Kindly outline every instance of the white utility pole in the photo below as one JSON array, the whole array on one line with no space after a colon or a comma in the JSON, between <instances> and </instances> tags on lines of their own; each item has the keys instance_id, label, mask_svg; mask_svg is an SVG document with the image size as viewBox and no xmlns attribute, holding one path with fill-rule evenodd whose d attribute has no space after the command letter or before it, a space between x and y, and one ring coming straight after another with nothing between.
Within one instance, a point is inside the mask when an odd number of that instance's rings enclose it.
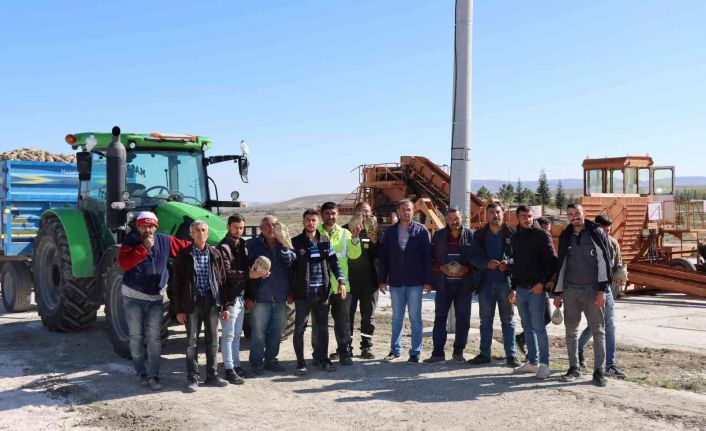
<instances>
[{"instance_id":1,"label":"white utility pole","mask_svg":"<svg viewBox=\"0 0 706 431\"><path fill-rule=\"evenodd\" d=\"M472 58L472 36L473 0L457 0L455 6L454 75L453 116L450 177L451 181L450 205L459 209L464 214L463 225L469 228L470 214L471 168L471 152ZM455 333L455 312L451 306L447 323L447 333Z\"/></svg>"}]
</instances>

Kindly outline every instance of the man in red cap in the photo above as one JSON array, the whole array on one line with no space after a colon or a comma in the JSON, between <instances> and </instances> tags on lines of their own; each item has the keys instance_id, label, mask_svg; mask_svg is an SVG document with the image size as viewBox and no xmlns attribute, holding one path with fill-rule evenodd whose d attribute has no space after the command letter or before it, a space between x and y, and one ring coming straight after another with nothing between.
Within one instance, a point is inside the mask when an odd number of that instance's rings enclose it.
<instances>
[{"instance_id":1,"label":"man in red cap","mask_svg":"<svg viewBox=\"0 0 706 431\"><path fill-rule=\"evenodd\" d=\"M167 285L169 274L167 263L170 256L174 256L192 243L165 234L157 233L158 221L157 217L153 212L143 211L136 218L136 229L127 235L119 251L118 262L124 272L121 290L124 310L129 332L129 346L135 369L141 384L150 386L154 391L162 388L159 379L159 364L161 353L161 331L163 308L163 295Z\"/></svg>"}]
</instances>

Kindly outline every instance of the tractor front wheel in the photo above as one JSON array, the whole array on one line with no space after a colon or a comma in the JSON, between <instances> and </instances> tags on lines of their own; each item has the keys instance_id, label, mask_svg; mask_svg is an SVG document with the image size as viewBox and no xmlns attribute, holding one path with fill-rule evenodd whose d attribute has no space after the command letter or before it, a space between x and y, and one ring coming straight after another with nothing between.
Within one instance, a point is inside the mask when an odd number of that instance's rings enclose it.
<instances>
[{"instance_id":1,"label":"tractor front wheel","mask_svg":"<svg viewBox=\"0 0 706 431\"><path fill-rule=\"evenodd\" d=\"M96 319L96 305L92 300L95 296L96 283L94 278L75 278L72 273L70 250L65 230L58 218L53 217L44 220L35 241L32 269L34 275L35 297L42 322L46 327L53 331L76 331L84 329L93 323Z\"/></svg>"}]
</instances>

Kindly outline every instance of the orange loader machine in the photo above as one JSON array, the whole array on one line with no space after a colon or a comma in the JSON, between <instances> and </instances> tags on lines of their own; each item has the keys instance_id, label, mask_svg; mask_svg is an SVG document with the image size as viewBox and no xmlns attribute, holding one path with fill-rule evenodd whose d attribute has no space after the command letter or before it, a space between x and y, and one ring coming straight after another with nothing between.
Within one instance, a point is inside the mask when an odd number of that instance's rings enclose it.
<instances>
[{"instance_id":1,"label":"orange loader machine","mask_svg":"<svg viewBox=\"0 0 706 431\"><path fill-rule=\"evenodd\" d=\"M674 166L654 166L650 156L629 156L616 158L588 159L583 161L584 179L584 195L579 199L585 210L587 219L602 213L609 215L613 221L612 235L619 242L624 262L628 270L629 290L657 290L683 293L706 298L706 266L703 261L706 256L706 233L705 202L701 200L675 201L675 183Z\"/></svg>"}]
</instances>

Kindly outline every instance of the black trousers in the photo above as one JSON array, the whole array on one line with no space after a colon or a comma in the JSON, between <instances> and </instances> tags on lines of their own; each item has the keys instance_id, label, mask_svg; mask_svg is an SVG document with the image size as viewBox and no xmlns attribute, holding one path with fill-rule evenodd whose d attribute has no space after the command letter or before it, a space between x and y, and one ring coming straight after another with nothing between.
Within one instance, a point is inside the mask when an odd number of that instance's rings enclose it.
<instances>
[{"instance_id":1,"label":"black trousers","mask_svg":"<svg viewBox=\"0 0 706 431\"><path fill-rule=\"evenodd\" d=\"M345 301L341 299L340 293L333 294L329 295L328 306L334 321L334 332L337 344L337 353L342 357L351 356L350 348L351 340L351 332L349 319L351 299L351 295L347 293ZM318 331L317 327L312 327L312 344L316 352L317 349Z\"/></svg>"},{"instance_id":2,"label":"black trousers","mask_svg":"<svg viewBox=\"0 0 706 431\"><path fill-rule=\"evenodd\" d=\"M376 288L373 292L371 288L371 292L361 293L350 293L351 299L350 312L349 317L351 337L352 344L352 338L355 314L360 303L361 326L360 324L361 339L360 349L372 348L373 344L372 340L375 329L374 313L377 306L379 292Z\"/></svg>"},{"instance_id":3,"label":"black trousers","mask_svg":"<svg viewBox=\"0 0 706 431\"><path fill-rule=\"evenodd\" d=\"M304 344L303 337L309 318L310 313L312 320L312 342L313 354L312 356L315 361L320 361L328 358L328 347L329 341L328 324L328 300L313 298L310 300L295 300L295 326L293 336L293 345L298 362L304 362Z\"/></svg>"},{"instance_id":4,"label":"black trousers","mask_svg":"<svg viewBox=\"0 0 706 431\"><path fill-rule=\"evenodd\" d=\"M219 309L210 293L203 296L198 296L195 305L193 312L188 315L186 324L188 345L186 355L187 377L190 380L198 380L199 376L198 355L198 340L202 325L204 328L204 332L206 345L207 369L207 376L217 375L217 365L216 361L218 346L218 329Z\"/></svg>"}]
</instances>

